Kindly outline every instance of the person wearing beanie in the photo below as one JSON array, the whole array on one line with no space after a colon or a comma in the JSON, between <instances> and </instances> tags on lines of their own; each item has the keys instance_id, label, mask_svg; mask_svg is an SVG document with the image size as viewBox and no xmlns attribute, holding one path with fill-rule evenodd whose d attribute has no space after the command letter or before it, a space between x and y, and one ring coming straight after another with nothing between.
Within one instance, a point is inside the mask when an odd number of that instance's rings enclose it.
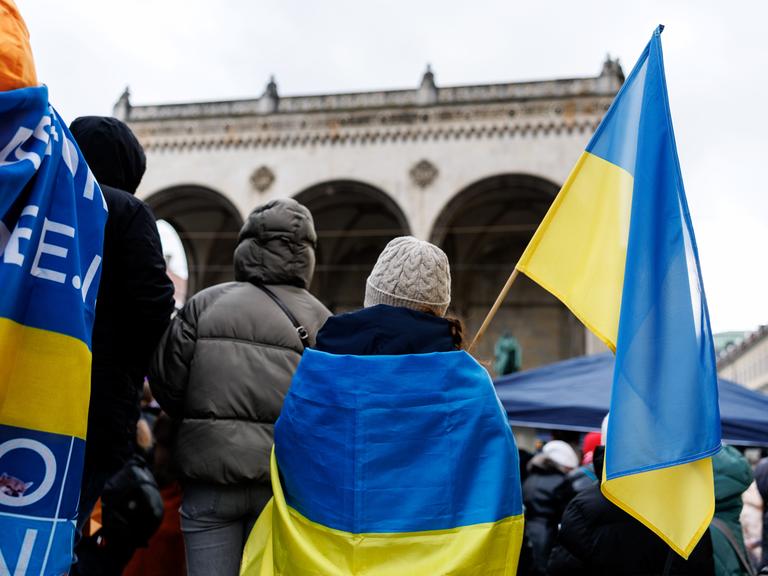
<instances>
[{"instance_id":1,"label":"person wearing beanie","mask_svg":"<svg viewBox=\"0 0 768 576\"><path fill-rule=\"evenodd\" d=\"M595 450L602 444L602 434L599 432L589 432L584 436L582 447L582 460L581 465L573 469L566 474L564 482L560 483L556 489L555 501L559 502L561 508L565 509L570 501L578 494L599 484L599 476L601 472L595 469L593 462Z\"/></svg>"},{"instance_id":2,"label":"person wearing beanie","mask_svg":"<svg viewBox=\"0 0 768 576\"><path fill-rule=\"evenodd\" d=\"M316 349L324 352L369 355L445 352L461 348L463 343L461 325L458 321L444 318L450 301L450 268L447 255L435 245L409 236L394 238L381 253L366 282L363 310L336 316L328 321L318 335Z\"/></svg>"},{"instance_id":3,"label":"person wearing beanie","mask_svg":"<svg viewBox=\"0 0 768 576\"><path fill-rule=\"evenodd\" d=\"M173 448L174 465L182 486L181 527L185 542L188 575L194 576L238 576L244 543L256 518L271 496L269 464L273 441L273 431L294 372L307 345L313 345L316 333L331 313L308 291L314 268L317 237L311 212L293 199L278 199L253 209L242 228L234 255L234 281L210 287L192 296L171 323L155 354L149 375L150 389L163 410L172 418L177 431Z\"/></svg>"},{"instance_id":4,"label":"person wearing beanie","mask_svg":"<svg viewBox=\"0 0 768 576\"><path fill-rule=\"evenodd\" d=\"M523 495L525 506L525 534L532 548L532 575L545 575L547 561L556 537L558 524L567 503L563 496L567 493L567 474L578 467L579 461L577 454L569 444L561 440L551 440L544 445L541 452L533 457L528 466L529 474L523 486Z\"/></svg>"},{"instance_id":5,"label":"person wearing beanie","mask_svg":"<svg viewBox=\"0 0 768 576\"><path fill-rule=\"evenodd\" d=\"M342 576L363 573L460 574L515 574L522 540L522 504L517 447L487 371L462 349L460 323L445 317L450 301L451 276L447 255L437 246L410 236L393 239L382 251L365 284L364 309L329 318L317 336L316 346L304 353L276 427L271 473L274 497L257 522L244 552L242 573L246 576L269 574L336 574Z\"/></svg>"},{"instance_id":6,"label":"person wearing beanie","mask_svg":"<svg viewBox=\"0 0 768 576\"><path fill-rule=\"evenodd\" d=\"M364 306L369 307L381 304L412 309L433 314L438 317L444 317L450 301L450 269L447 257L441 249L431 243L419 240L410 236L396 238L389 243L379 257L366 283Z\"/></svg>"}]
</instances>

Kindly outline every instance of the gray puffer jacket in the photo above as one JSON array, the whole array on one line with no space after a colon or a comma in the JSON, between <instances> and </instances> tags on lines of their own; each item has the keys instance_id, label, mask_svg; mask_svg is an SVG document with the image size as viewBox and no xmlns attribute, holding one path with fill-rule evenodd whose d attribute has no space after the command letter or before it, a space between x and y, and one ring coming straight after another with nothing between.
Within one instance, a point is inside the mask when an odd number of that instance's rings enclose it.
<instances>
[{"instance_id":1,"label":"gray puffer jacket","mask_svg":"<svg viewBox=\"0 0 768 576\"><path fill-rule=\"evenodd\" d=\"M253 211L241 231L234 259L236 281L205 289L191 298L171 323L156 352L150 374L151 390L161 406L178 424L174 460L183 479L220 484L247 482L269 483L269 465L274 427L303 348L295 329L286 315L254 282L268 285L310 334L310 343L331 313L307 291L314 268L316 235L311 215L305 207L292 200L277 200Z\"/></svg>"}]
</instances>

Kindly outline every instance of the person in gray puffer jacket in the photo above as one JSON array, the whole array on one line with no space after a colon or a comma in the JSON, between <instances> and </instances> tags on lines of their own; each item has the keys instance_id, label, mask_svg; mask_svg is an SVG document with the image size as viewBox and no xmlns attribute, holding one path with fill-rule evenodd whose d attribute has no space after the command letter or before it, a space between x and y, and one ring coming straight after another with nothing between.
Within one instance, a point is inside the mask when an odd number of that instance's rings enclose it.
<instances>
[{"instance_id":1,"label":"person in gray puffer jacket","mask_svg":"<svg viewBox=\"0 0 768 576\"><path fill-rule=\"evenodd\" d=\"M183 487L181 518L189 575L237 575L244 545L253 524L271 496L270 479L270 457L273 441L273 429L304 347L288 315L258 285L267 286L308 332L311 345L330 312L307 291L315 266L316 234L310 210L291 199L280 199L254 209L243 226L234 255L235 281L211 287L193 296L173 320L156 351L149 377L152 392L163 409L174 419L178 428L173 456Z\"/></svg>"}]
</instances>

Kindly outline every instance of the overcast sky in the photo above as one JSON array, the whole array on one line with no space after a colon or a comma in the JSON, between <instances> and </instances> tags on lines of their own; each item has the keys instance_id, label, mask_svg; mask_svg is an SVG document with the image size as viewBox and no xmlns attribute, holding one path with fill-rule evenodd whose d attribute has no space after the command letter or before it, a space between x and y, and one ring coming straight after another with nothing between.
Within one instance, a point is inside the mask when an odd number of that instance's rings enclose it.
<instances>
[{"instance_id":1,"label":"overcast sky","mask_svg":"<svg viewBox=\"0 0 768 576\"><path fill-rule=\"evenodd\" d=\"M768 189L766 185L768 117L768 34L768 2L680 1L551 0L547 1L327 0L219 1L182 0L17 0L31 32L39 79L50 87L51 99L66 121L83 114L108 114L125 86L130 85L134 104L254 97L261 94L270 74L275 74L282 95L416 87L427 61L432 64L439 85L464 84L596 75L607 53L619 57L627 74L658 23L666 24L663 40L671 105L682 169L698 244L714 331L749 329L768 321Z\"/></svg>"}]
</instances>

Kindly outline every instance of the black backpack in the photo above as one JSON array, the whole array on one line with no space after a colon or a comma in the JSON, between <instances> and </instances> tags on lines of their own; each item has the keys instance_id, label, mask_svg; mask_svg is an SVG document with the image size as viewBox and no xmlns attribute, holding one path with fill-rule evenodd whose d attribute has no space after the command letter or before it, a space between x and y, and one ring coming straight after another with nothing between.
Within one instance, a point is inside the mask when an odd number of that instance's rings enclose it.
<instances>
[{"instance_id":1,"label":"black backpack","mask_svg":"<svg viewBox=\"0 0 768 576\"><path fill-rule=\"evenodd\" d=\"M108 480L102 494L102 533L107 542L114 541L129 543L136 547L145 547L162 522L164 510L162 498L157 484L144 459L138 455L134 455L120 471Z\"/></svg>"}]
</instances>

